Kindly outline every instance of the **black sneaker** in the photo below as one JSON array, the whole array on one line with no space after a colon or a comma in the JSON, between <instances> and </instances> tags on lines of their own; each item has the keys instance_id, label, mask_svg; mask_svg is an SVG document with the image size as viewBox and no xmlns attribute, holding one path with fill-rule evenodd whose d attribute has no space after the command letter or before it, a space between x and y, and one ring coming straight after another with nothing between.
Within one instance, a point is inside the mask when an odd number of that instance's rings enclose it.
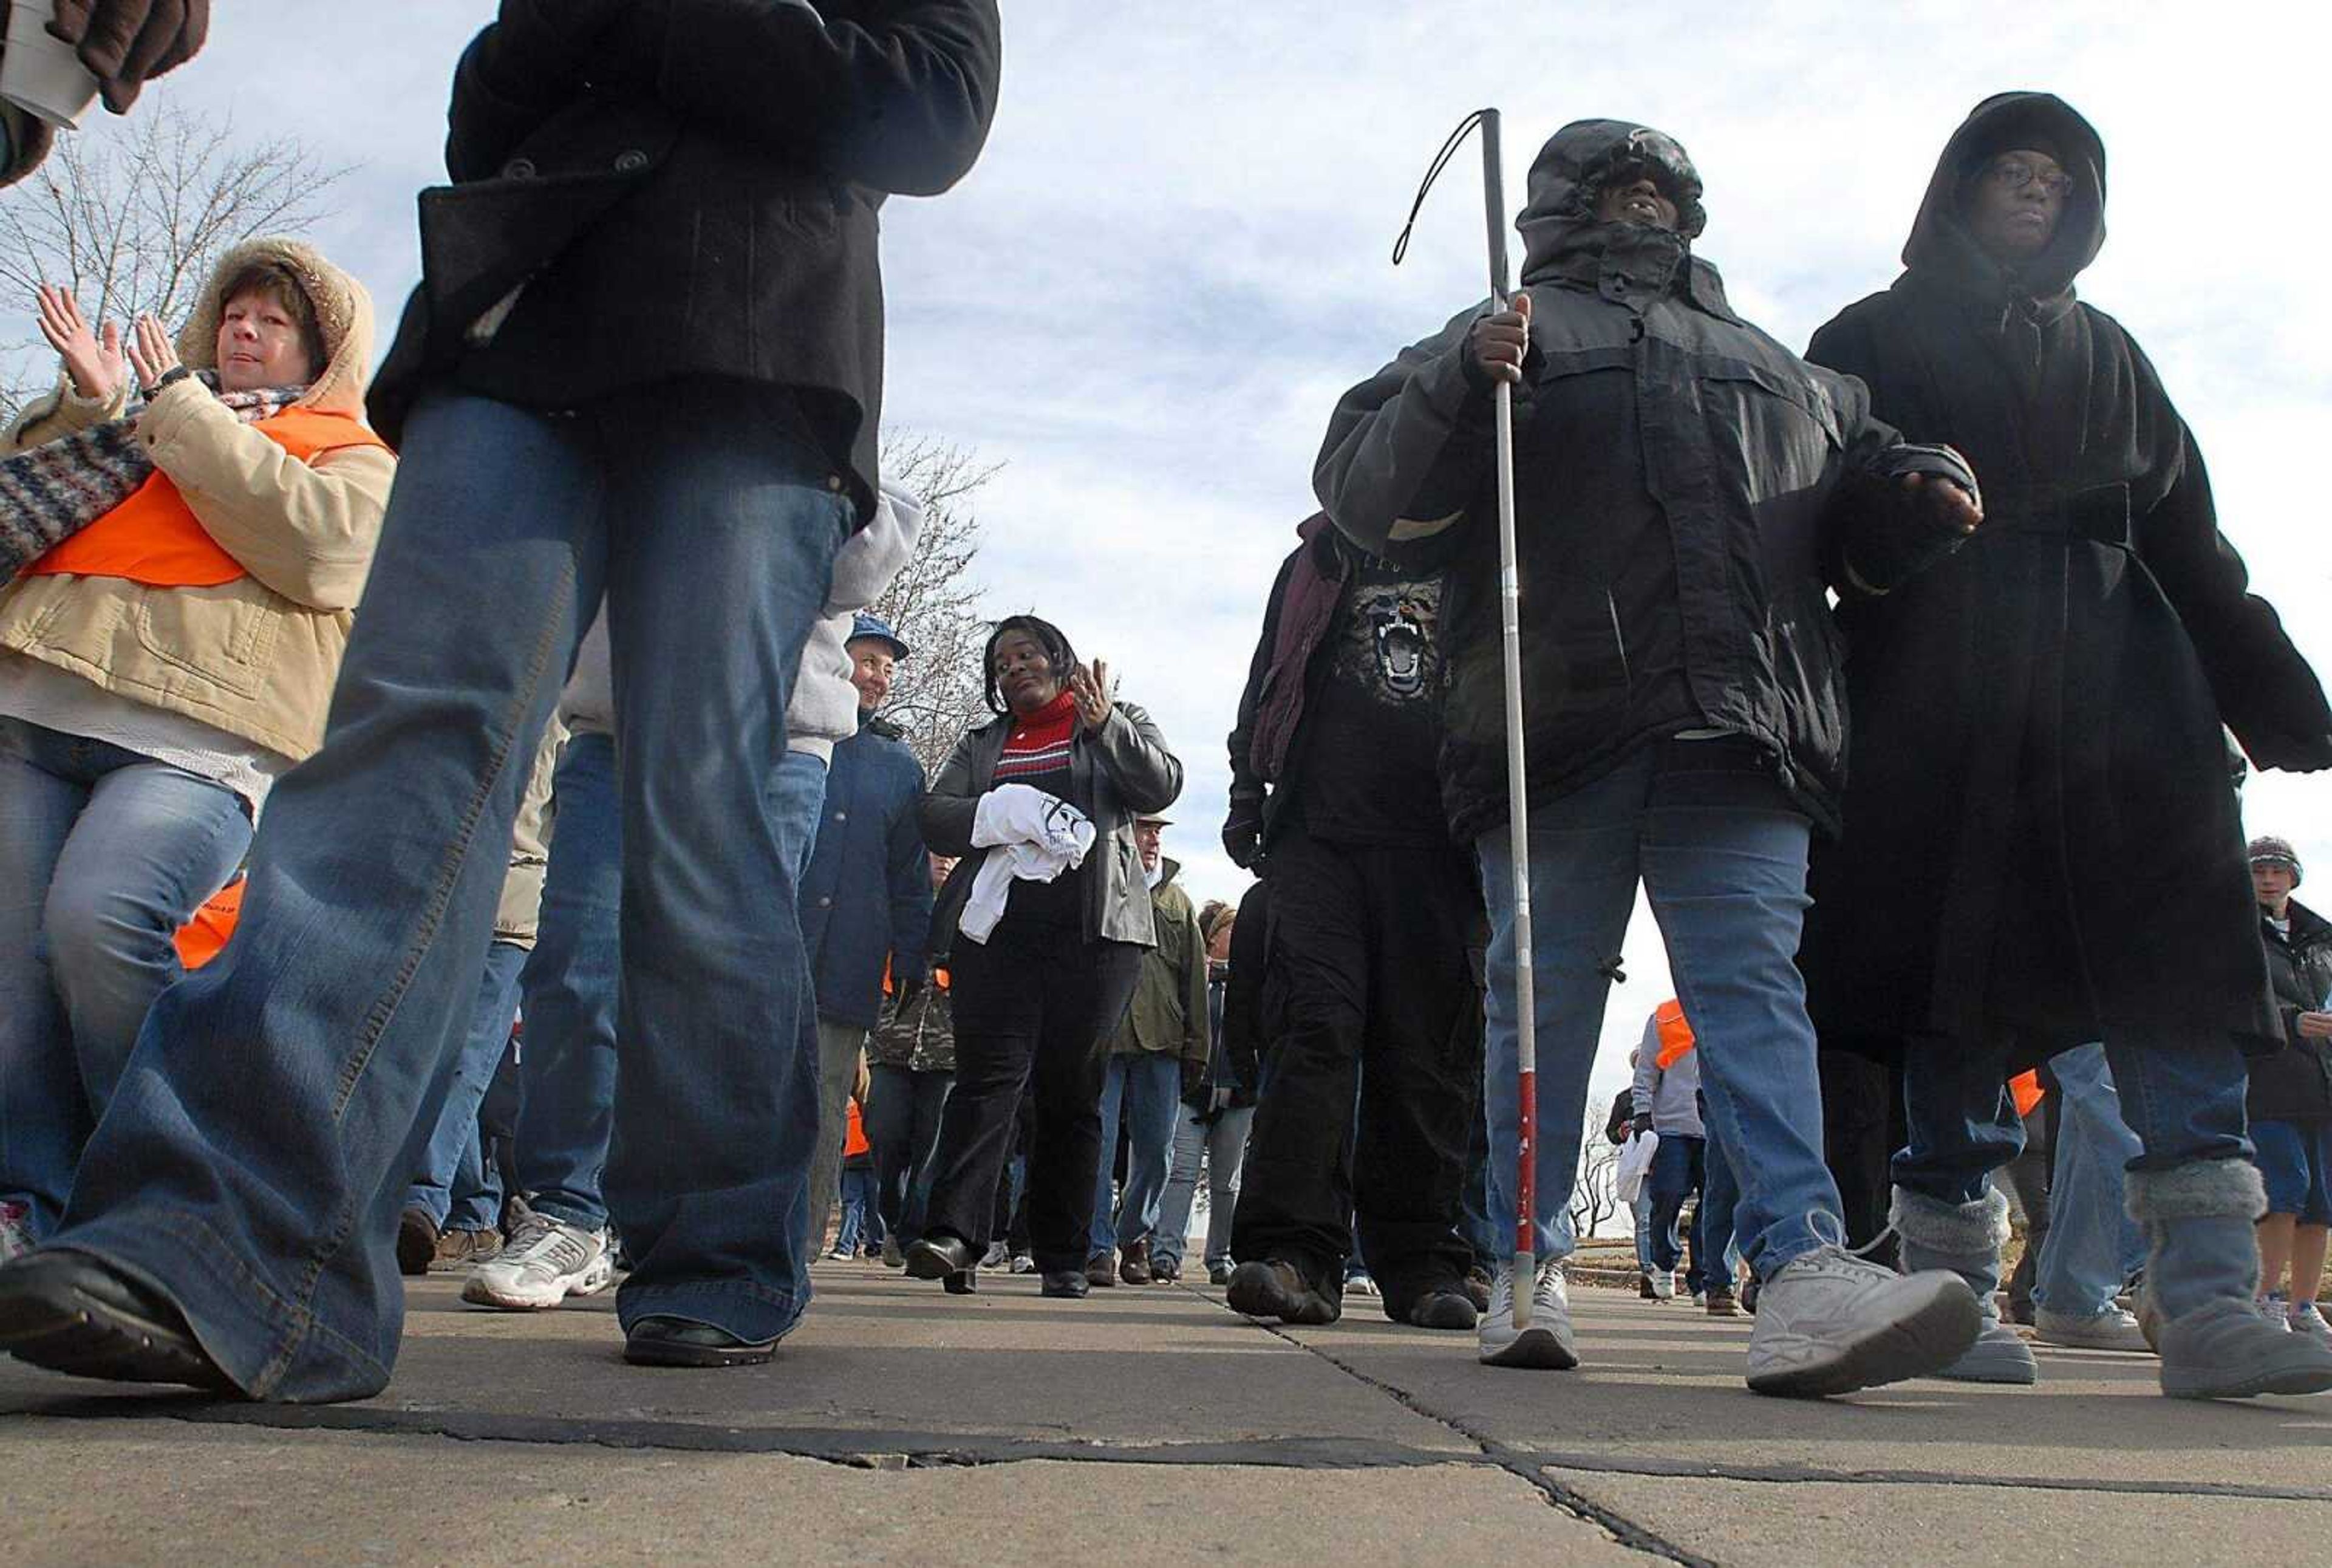
<instances>
[{"instance_id":1,"label":"black sneaker","mask_svg":"<svg viewBox=\"0 0 2332 1568\"><path fill-rule=\"evenodd\" d=\"M129 1382L176 1383L233 1396L241 1392L200 1344L175 1304L92 1255L68 1248L45 1248L24 1256L0 1269L0 1349L33 1364L72 1375Z\"/></svg>"},{"instance_id":2,"label":"black sneaker","mask_svg":"<svg viewBox=\"0 0 2332 1568\"><path fill-rule=\"evenodd\" d=\"M1090 1285L1085 1271L1075 1269L1044 1271L1041 1276L1040 1296L1070 1299L1082 1299L1089 1294Z\"/></svg>"},{"instance_id":3,"label":"black sneaker","mask_svg":"<svg viewBox=\"0 0 2332 1568\"><path fill-rule=\"evenodd\" d=\"M689 1368L718 1368L766 1363L772 1359L776 1338L756 1341L744 1340L713 1325L670 1316L654 1315L641 1318L627 1330L625 1360L635 1365Z\"/></svg>"},{"instance_id":4,"label":"black sneaker","mask_svg":"<svg viewBox=\"0 0 2332 1568\"><path fill-rule=\"evenodd\" d=\"M1427 1329L1459 1331L1475 1329L1478 1315L1467 1291L1453 1284L1429 1292L1410 1304L1404 1320L1410 1325Z\"/></svg>"},{"instance_id":5,"label":"black sneaker","mask_svg":"<svg viewBox=\"0 0 2332 1568\"><path fill-rule=\"evenodd\" d=\"M1284 1259L1273 1258L1242 1262L1234 1269L1228 1285L1228 1302L1232 1310L1251 1317L1274 1318L1294 1324L1323 1325L1335 1322L1341 1315L1341 1304L1309 1283L1297 1265Z\"/></svg>"}]
</instances>

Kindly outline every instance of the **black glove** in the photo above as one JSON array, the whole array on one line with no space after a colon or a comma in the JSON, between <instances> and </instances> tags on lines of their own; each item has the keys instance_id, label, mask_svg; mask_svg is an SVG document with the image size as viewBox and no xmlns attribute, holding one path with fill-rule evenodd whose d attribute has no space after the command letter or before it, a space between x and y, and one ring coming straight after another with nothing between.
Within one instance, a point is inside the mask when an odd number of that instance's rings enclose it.
<instances>
[{"instance_id":1,"label":"black glove","mask_svg":"<svg viewBox=\"0 0 2332 1568\"><path fill-rule=\"evenodd\" d=\"M1201 1093L1205 1087L1208 1065L1205 1061L1185 1057L1181 1059L1180 1065L1180 1091L1182 1098L1189 1099Z\"/></svg>"},{"instance_id":2,"label":"black glove","mask_svg":"<svg viewBox=\"0 0 2332 1568\"><path fill-rule=\"evenodd\" d=\"M1253 870L1263 857L1260 838L1262 825L1260 815L1243 806L1235 806L1222 830L1221 837L1227 855L1236 866L1243 870Z\"/></svg>"},{"instance_id":3,"label":"black glove","mask_svg":"<svg viewBox=\"0 0 2332 1568\"><path fill-rule=\"evenodd\" d=\"M1632 1133L1639 1137L1653 1132L1653 1119L1649 1114L1639 1114L1634 1116L1630 1124Z\"/></svg>"}]
</instances>

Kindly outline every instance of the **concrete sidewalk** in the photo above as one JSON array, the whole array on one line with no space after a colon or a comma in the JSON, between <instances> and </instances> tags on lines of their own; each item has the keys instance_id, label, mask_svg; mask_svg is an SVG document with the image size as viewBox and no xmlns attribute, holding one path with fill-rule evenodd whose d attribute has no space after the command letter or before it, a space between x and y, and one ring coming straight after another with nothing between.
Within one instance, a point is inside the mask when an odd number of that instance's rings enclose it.
<instances>
[{"instance_id":1,"label":"concrete sidewalk","mask_svg":"<svg viewBox=\"0 0 2332 1568\"><path fill-rule=\"evenodd\" d=\"M1585 1367L1568 1375L1493 1371L1474 1362L1472 1337L1392 1326L1361 1298L1329 1329L1281 1330L1235 1316L1206 1287L1116 1287L1080 1303L1042 1301L1029 1278L984 1276L979 1296L961 1299L867 1265L820 1265L814 1309L772 1366L712 1373L625 1367L609 1296L530 1317L464 1308L451 1276L416 1284L397 1380L380 1400L311 1410L226 1404L66 1381L0 1362L0 1563L896 1563L1356 1561L1451 1564L1501 1552L1562 1563L2096 1563L2104 1554L2175 1563L2316 1559L2332 1535L2332 1398L2190 1405L2157 1397L2148 1358L2042 1349L2043 1386L2004 1391L1922 1381L1817 1405L1756 1398L1739 1381L1749 1324L1583 1286L1573 1292Z\"/></svg>"}]
</instances>

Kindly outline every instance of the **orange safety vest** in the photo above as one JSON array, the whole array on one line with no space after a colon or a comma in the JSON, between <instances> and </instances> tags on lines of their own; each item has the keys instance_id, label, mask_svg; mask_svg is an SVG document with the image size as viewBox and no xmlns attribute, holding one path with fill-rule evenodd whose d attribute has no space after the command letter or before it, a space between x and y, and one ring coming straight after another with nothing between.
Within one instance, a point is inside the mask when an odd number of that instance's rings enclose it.
<instances>
[{"instance_id":1,"label":"orange safety vest","mask_svg":"<svg viewBox=\"0 0 2332 1568\"><path fill-rule=\"evenodd\" d=\"M2020 1074L2008 1082L2019 1117L2028 1115L2043 1100L2045 1092L2040 1085L2036 1069Z\"/></svg>"},{"instance_id":2,"label":"orange safety vest","mask_svg":"<svg viewBox=\"0 0 2332 1568\"><path fill-rule=\"evenodd\" d=\"M196 910L194 918L177 932L174 941L184 967L189 970L199 969L215 958L226 943L236 926L247 879L239 875Z\"/></svg>"},{"instance_id":3,"label":"orange safety vest","mask_svg":"<svg viewBox=\"0 0 2332 1568\"><path fill-rule=\"evenodd\" d=\"M25 576L67 574L122 578L151 587L215 587L245 577L245 568L205 530L173 481L158 469L125 501L23 569ZM387 447L387 444L352 416L290 408L252 426L303 462L327 452L358 446Z\"/></svg>"},{"instance_id":4,"label":"orange safety vest","mask_svg":"<svg viewBox=\"0 0 2332 1568\"><path fill-rule=\"evenodd\" d=\"M1695 1047L1695 1037L1684 1014L1680 1000L1672 999L1657 1009L1654 1017L1659 1043L1656 1057L1656 1065L1664 1071Z\"/></svg>"},{"instance_id":5,"label":"orange safety vest","mask_svg":"<svg viewBox=\"0 0 2332 1568\"><path fill-rule=\"evenodd\" d=\"M869 1153L871 1145L864 1129L861 1107L855 1098L847 1101L847 1123L845 1153L846 1159Z\"/></svg>"}]
</instances>

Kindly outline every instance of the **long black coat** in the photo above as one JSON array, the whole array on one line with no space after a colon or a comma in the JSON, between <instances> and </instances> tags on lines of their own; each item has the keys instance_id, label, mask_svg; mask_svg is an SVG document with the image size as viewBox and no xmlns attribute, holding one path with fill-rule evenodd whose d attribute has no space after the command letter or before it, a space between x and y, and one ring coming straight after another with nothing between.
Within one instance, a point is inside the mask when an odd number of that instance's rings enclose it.
<instances>
[{"instance_id":1,"label":"long black coat","mask_svg":"<svg viewBox=\"0 0 2332 1568\"><path fill-rule=\"evenodd\" d=\"M2293 899L2288 905L2289 937L2269 925L2262 910L2259 928L2287 1041L2287 1048L2251 1064L2246 1109L2250 1119L2313 1122L2332 1118L2332 1051L2327 1042L2305 1039L2298 1030L2299 1013L2323 1010L2332 991L2332 923Z\"/></svg>"},{"instance_id":2,"label":"long black coat","mask_svg":"<svg viewBox=\"0 0 2332 1568\"><path fill-rule=\"evenodd\" d=\"M2307 770L2332 765L2332 717L2318 682L2219 531L2201 454L2142 352L2113 319L2072 299L2071 280L2103 242L2104 150L2087 122L2053 97L2021 93L1982 104L1945 150L1893 287L1849 308L1816 334L1808 357L1866 381L1877 413L1916 440L1948 442L1971 458L1984 489L1988 515L1969 546L1888 596L1847 593L1838 613L1849 635L1848 689L1855 736L1842 839L1817 851L1802 963L1825 1044L1885 1048L1913 1034L2018 1039L2020 1060L2128 1026L2241 1038L2254 1050L2279 1039L2222 740L2222 720L2259 765ZM2082 178L2050 249L2019 273L2005 272L1979 251L1956 216L1962 181L1993 153L2039 142Z\"/></svg>"}]
</instances>

